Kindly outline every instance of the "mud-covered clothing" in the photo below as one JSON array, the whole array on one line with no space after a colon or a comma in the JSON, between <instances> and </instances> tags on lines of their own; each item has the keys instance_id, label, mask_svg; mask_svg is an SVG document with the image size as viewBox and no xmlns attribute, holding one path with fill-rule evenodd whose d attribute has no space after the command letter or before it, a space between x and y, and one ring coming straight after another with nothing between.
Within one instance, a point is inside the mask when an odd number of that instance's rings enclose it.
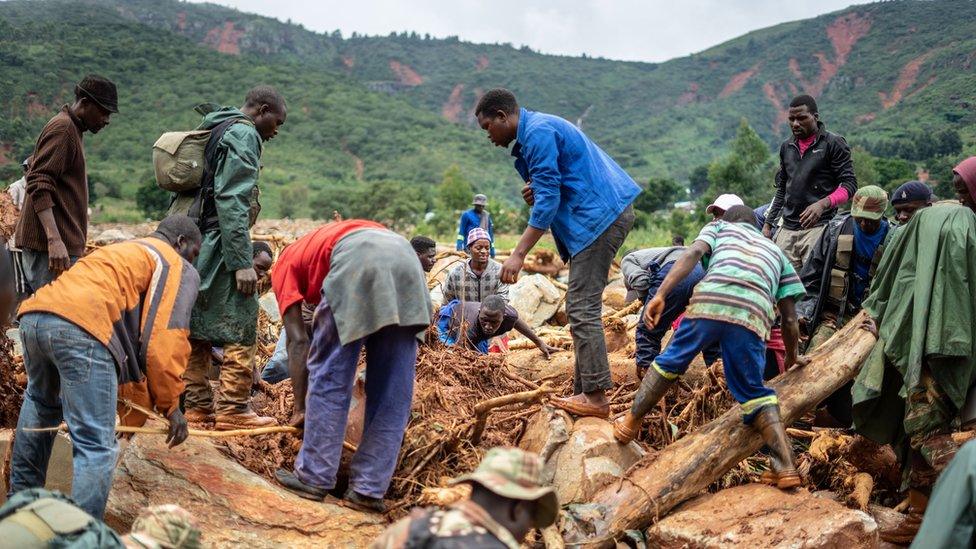
<instances>
[{"instance_id":1,"label":"mud-covered clothing","mask_svg":"<svg viewBox=\"0 0 976 549\"><path fill-rule=\"evenodd\" d=\"M258 178L261 166L262 144L261 138L253 124L235 123L226 129L217 147L213 189L213 200L219 228L204 231L200 253L195 263L201 279L199 296L194 306L190 325L191 337L219 345L234 343L249 345L255 343L258 302L256 296L242 294L237 290L236 271L252 267L253 251L249 231L256 220L260 207L258 200ZM252 120L246 115L233 107L223 107L209 112L197 129L211 129L230 119Z\"/></svg>"},{"instance_id":2,"label":"mud-covered clothing","mask_svg":"<svg viewBox=\"0 0 976 549\"><path fill-rule=\"evenodd\" d=\"M511 533L492 518L486 510L470 500L464 500L446 509L415 510L411 515L400 520L391 526L370 545L370 549L455 549L468 548L491 549L516 549L521 546Z\"/></svg>"},{"instance_id":3,"label":"mud-covered clothing","mask_svg":"<svg viewBox=\"0 0 976 549\"><path fill-rule=\"evenodd\" d=\"M800 215L811 204L829 196L839 187L845 187L848 197L852 197L858 189L849 145L843 137L827 131L823 123L819 123L816 138L808 150L802 156L795 136L782 143L779 150L780 167L775 177L776 192L771 206L767 212L767 224L775 226L781 217L786 230L799 230L803 228L800 223ZM834 217L837 211L834 206L824 211L816 225L822 225Z\"/></svg>"},{"instance_id":4,"label":"mud-covered clothing","mask_svg":"<svg viewBox=\"0 0 976 549\"><path fill-rule=\"evenodd\" d=\"M78 326L107 348L117 364L120 397L169 416L178 406L183 384L181 377L189 355L188 327L191 307L197 294L199 278L194 268L165 241L150 237L103 247L84 257L50 284L40 289L20 306L18 316L36 312L54 314ZM146 417L136 411L123 411L123 423L141 425Z\"/></svg>"},{"instance_id":5,"label":"mud-covered clothing","mask_svg":"<svg viewBox=\"0 0 976 549\"><path fill-rule=\"evenodd\" d=\"M659 247L636 250L625 255L621 261L620 268L625 287L628 291L628 302L635 298L644 301L652 284L652 270L656 271L666 264L675 261L687 248L683 246L676 246L672 247Z\"/></svg>"},{"instance_id":6,"label":"mud-covered clothing","mask_svg":"<svg viewBox=\"0 0 976 549\"><path fill-rule=\"evenodd\" d=\"M245 412L249 406L252 384L252 374L255 363L257 345L226 344L223 348L223 360L219 367L219 398L215 398L210 382L210 373L212 369L212 347L209 343L193 339L191 352L184 375L186 386L184 407L188 410L193 409L213 410L216 414L229 414Z\"/></svg>"},{"instance_id":7,"label":"mud-covered clothing","mask_svg":"<svg viewBox=\"0 0 976 549\"><path fill-rule=\"evenodd\" d=\"M512 330L519 319L518 313L511 305L506 305L503 315L503 319L498 328L492 333L486 333L478 320L481 304L477 302L461 302L457 300L453 300L440 309L437 324L440 341L448 345L456 345L460 338L460 331L463 326L467 325L466 339L474 345L477 350L484 354L488 353L488 342L491 338L501 336Z\"/></svg>"}]
</instances>

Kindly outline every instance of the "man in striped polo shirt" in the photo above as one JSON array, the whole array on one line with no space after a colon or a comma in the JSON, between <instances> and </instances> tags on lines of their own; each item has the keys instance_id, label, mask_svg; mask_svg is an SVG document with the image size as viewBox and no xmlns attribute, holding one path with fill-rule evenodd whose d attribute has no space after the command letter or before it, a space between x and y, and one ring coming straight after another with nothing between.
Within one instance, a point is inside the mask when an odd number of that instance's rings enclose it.
<instances>
[{"instance_id":1,"label":"man in striped polo shirt","mask_svg":"<svg viewBox=\"0 0 976 549\"><path fill-rule=\"evenodd\" d=\"M794 300L804 295L804 289L793 267L782 251L756 228L754 212L746 206L732 206L722 218L705 226L695 241L675 263L653 298L645 305L644 324L653 327L659 322L671 290L690 273L703 257L708 256L708 270L692 295L683 321L666 350L653 361L638 390L630 412L614 424L614 435L622 444L631 441L638 434L642 419L660 400L677 378L686 371L692 359L705 347L717 342L721 347L725 375L730 392L740 405L744 423L754 424L771 450L772 471L763 475L763 481L785 489L799 486L800 479L793 462L792 450L780 417L776 392L764 385L765 341L775 318L774 305L779 310L786 350L785 368L797 363L798 327Z\"/></svg>"}]
</instances>

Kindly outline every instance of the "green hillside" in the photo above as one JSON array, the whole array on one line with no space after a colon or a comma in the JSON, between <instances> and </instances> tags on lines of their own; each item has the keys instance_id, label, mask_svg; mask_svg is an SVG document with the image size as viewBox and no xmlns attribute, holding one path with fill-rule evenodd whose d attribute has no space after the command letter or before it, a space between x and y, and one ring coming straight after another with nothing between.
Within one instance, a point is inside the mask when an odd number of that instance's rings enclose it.
<instances>
[{"instance_id":1,"label":"green hillside","mask_svg":"<svg viewBox=\"0 0 976 549\"><path fill-rule=\"evenodd\" d=\"M313 33L299 26L219 6L163 0L94 0L82 2L16 0L0 3L0 71L14 76L0 79L0 101L7 115L0 120L0 141L11 159L23 154L52 109L69 95L71 82L87 71L99 71L120 81L123 112L108 130L87 140L93 172L118 208L128 203L147 174L150 143L162 130L193 126L192 104L205 99L236 103L252 82L273 83L284 91L292 107L287 125L265 153L264 204L268 213L320 214L334 200L382 201L392 190L407 187L426 208L435 207L433 188L453 163L476 188L515 203L519 184L506 155L491 148L473 123L471 111L481 91L501 84L514 90L527 107L555 113L577 122L640 181L667 176L685 182L704 172L702 166L724 155L744 116L771 150L786 136L785 105L796 93L814 93L830 128L847 136L852 145L896 160L898 177L921 166L945 165L934 160L942 155L973 149L976 142L976 110L971 93L976 80L976 3L962 0L894 1L871 4L756 31L694 55L656 64L544 55L506 45L469 44L455 39L431 39L414 34L366 37ZM367 195L357 190L381 181L383 191ZM882 177L892 169L889 161L872 168Z\"/></svg>"}]
</instances>

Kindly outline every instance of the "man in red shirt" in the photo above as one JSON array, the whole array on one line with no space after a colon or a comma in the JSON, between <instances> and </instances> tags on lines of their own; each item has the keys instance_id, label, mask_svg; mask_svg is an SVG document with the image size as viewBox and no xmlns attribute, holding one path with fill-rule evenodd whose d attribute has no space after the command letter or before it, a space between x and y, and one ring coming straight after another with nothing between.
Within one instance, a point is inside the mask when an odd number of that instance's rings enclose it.
<instances>
[{"instance_id":1,"label":"man in red shirt","mask_svg":"<svg viewBox=\"0 0 976 549\"><path fill-rule=\"evenodd\" d=\"M402 438L409 419L418 342L429 324L432 314L424 273L411 245L404 238L369 220L350 220L327 224L293 243L282 252L271 276L286 332L289 368L295 396L295 412L291 423L305 426L302 448L296 460L294 471L278 470L275 475L284 486L308 499L322 499L335 485L355 373L361 350L366 348L366 411L362 439L350 466L349 488L343 497L351 503L372 510L383 511L383 497L392 478ZM301 315L302 301L316 306L310 342Z\"/></svg>"}]
</instances>

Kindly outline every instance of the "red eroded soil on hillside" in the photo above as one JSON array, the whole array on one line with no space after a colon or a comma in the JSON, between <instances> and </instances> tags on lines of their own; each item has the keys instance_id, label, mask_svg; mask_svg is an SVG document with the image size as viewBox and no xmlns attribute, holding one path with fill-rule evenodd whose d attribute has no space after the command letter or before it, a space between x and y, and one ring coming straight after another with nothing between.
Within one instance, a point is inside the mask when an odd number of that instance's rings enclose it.
<instances>
[{"instance_id":1,"label":"red eroded soil on hillside","mask_svg":"<svg viewBox=\"0 0 976 549\"><path fill-rule=\"evenodd\" d=\"M442 107L442 116L448 120L455 122L459 122L463 107L461 102L464 85L459 83L453 89L448 99Z\"/></svg>"},{"instance_id":2,"label":"red eroded soil on hillside","mask_svg":"<svg viewBox=\"0 0 976 549\"><path fill-rule=\"evenodd\" d=\"M760 69L760 64L758 63L750 68L733 76L721 91L718 96L720 98L725 98L741 90L745 85L755 74Z\"/></svg>"},{"instance_id":3,"label":"red eroded soil on hillside","mask_svg":"<svg viewBox=\"0 0 976 549\"><path fill-rule=\"evenodd\" d=\"M244 31L237 29L233 22L227 21L223 26L210 29L204 39L203 43L222 53L236 55L240 54L239 40L244 35Z\"/></svg>"},{"instance_id":4,"label":"red eroded soil on hillside","mask_svg":"<svg viewBox=\"0 0 976 549\"><path fill-rule=\"evenodd\" d=\"M678 97L676 104L678 106L683 106L698 101L700 98L698 93L699 87L698 83L694 82L690 82L688 91L687 91Z\"/></svg>"},{"instance_id":5,"label":"red eroded soil on hillside","mask_svg":"<svg viewBox=\"0 0 976 549\"><path fill-rule=\"evenodd\" d=\"M186 19L187 15L186 12L181 12L177 14L177 30L184 31L186 27Z\"/></svg>"},{"instance_id":6,"label":"red eroded soil on hillside","mask_svg":"<svg viewBox=\"0 0 976 549\"><path fill-rule=\"evenodd\" d=\"M480 72L486 69L490 65L489 60L484 54L478 57L475 65L476 71Z\"/></svg>"},{"instance_id":7,"label":"red eroded soil on hillside","mask_svg":"<svg viewBox=\"0 0 976 549\"><path fill-rule=\"evenodd\" d=\"M837 18L827 27L826 31L836 53L838 65L843 65L856 43L869 32L872 24L870 17L866 14L851 13Z\"/></svg>"},{"instance_id":8,"label":"red eroded soil on hillside","mask_svg":"<svg viewBox=\"0 0 976 549\"><path fill-rule=\"evenodd\" d=\"M422 84L424 80L417 72L407 65L394 60L389 60L389 67L396 77L399 83L408 86L417 86Z\"/></svg>"},{"instance_id":9,"label":"red eroded soil on hillside","mask_svg":"<svg viewBox=\"0 0 976 549\"><path fill-rule=\"evenodd\" d=\"M905 94L916 82L921 69L923 65L938 49L933 49L911 60L902 68L896 81L895 85L889 93L882 92L878 92L883 108L886 110L896 105L904 98Z\"/></svg>"},{"instance_id":10,"label":"red eroded soil on hillside","mask_svg":"<svg viewBox=\"0 0 976 549\"><path fill-rule=\"evenodd\" d=\"M766 82L763 86L763 91L766 98L773 106L776 114L773 123L774 130L787 121L787 113L784 105L784 101L780 96L775 87L771 82Z\"/></svg>"},{"instance_id":11,"label":"red eroded soil on hillside","mask_svg":"<svg viewBox=\"0 0 976 549\"><path fill-rule=\"evenodd\" d=\"M341 57L341 61L346 68L353 68L355 65L355 57L348 55Z\"/></svg>"}]
</instances>

